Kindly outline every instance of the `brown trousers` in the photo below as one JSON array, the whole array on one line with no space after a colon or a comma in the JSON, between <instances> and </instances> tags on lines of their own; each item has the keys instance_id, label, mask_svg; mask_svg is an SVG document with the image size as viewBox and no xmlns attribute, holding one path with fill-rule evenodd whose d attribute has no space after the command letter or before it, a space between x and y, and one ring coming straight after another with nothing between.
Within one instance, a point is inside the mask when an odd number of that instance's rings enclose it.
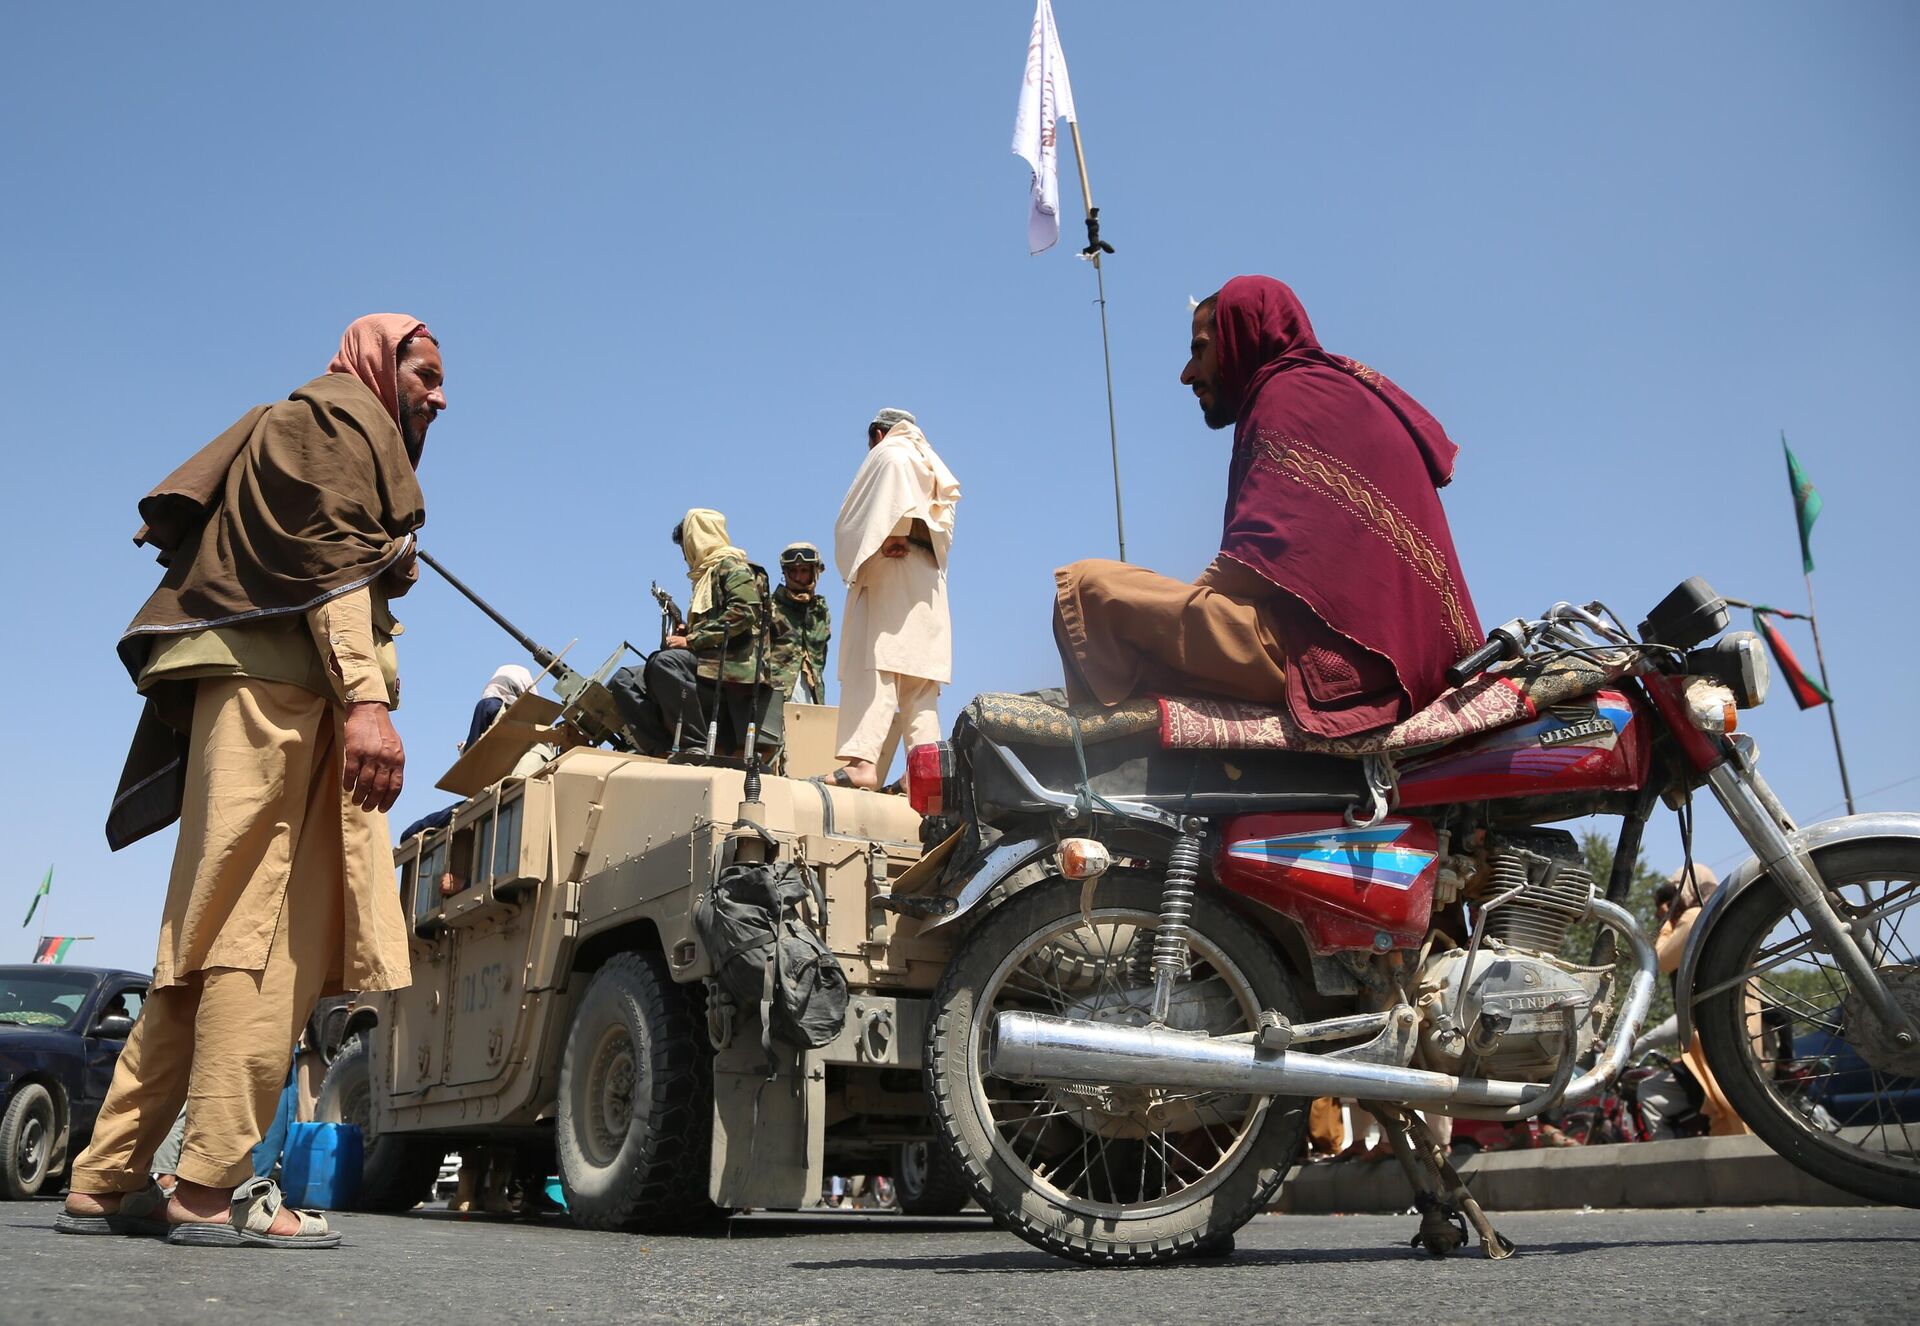
<instances>
[{"instance_id":1,"label":"brown trousers","mask_svg":"<svg viewBox=\"0 0 1920 1326\"><path fill-rule=\"evenodd\" d=\"M1262 581L1230 563L1217 563L1196 583L1183 582L1130 564L1094 558L1056 570L1055 638L1067 671L1069 698L1113 705L1138 694L1203 694L1268 704L1280 704L1286 687L1285 658L1267 606L1257 597Z\"/></svg>"},{"instance_id":2,"label":"brown trousers","mask_svg":"<svg viewBox=\"0 0 1920 1326\"><path fill-rule=\"evenodd\" d=\"M333 707L316 695L282 683L233 679L200 684L186 771L186 795L162 946L162 967L170 954L167 940L184 926L199 933L217 958L236 933L266 941L259 968L195 963L152 991L119 1060L91 1142L74 1166L72 1187L82 1193L132 1192L146 1186L153 1157L185 1103L188 1119L177 1174L189 1182L220 1188L235 1186L252 1175L251 1153L272 1121L300 1032L342 955L345 900L340 746Z\"/></svg>"}]
</instances>

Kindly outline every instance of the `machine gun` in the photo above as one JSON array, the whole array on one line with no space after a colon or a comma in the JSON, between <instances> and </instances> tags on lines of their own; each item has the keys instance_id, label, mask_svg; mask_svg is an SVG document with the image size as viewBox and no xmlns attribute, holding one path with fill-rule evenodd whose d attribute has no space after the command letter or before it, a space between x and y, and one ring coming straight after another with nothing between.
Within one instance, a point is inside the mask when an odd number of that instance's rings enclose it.
<instances>
[{"instance_id":1,"label":"machine gun","mask_svg":"<svg viewBox=\"0 0 1920 1326\"><path fill-rule=\"evenodd\" d=\"M669 592L660 587L656 581L651 583L650 590L659 605L661 616L661 647L665 649L667 640L672 636L685 634L687 627L686 619L679 606Z\"/></svg>"},{"instance_id":2,"label":"machine gun","mask_svg":"<svg viewBox=\"0 0 1920 1326\"><path fill-rule=\"evenodd\" d=\"M563 705L558 721L568 723L590 742L631 750L640 748L605 681L632 646L624 642L594 676L585 676L563 662L559 655L534 641L422 549L417 556L528 651L541 671L553 674L555 691Z\"/></svg>"}]
</instances>

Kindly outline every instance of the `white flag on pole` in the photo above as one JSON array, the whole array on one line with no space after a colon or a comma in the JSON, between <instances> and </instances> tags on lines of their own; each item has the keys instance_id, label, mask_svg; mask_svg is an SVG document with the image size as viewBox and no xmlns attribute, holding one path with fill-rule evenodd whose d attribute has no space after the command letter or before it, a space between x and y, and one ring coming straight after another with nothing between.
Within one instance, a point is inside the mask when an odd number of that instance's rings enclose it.
<instances>
[{"instance_id":1,"label":"white flag on pole","mask_svg":"<svg viewBox=\"0 0 1920 1326\"><path fill-rule=\"evenodd\" d=\"M1028 51L1012 143L1012 152L1026 161L1032 172L1032 205L1028 226L1029 252L1035 255L1053 246L1059 239L1058 121L1077 121L1066 62L1060 45L1050 0L1038 0Z\"/></svg>"}]
</instances>

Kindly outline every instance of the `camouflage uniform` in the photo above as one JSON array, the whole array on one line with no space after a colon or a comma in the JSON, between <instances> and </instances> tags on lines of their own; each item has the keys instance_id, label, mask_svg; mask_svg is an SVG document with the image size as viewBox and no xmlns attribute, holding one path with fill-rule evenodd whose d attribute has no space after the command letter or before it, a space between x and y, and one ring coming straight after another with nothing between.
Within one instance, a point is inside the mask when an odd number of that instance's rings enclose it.
<instances>
[{"instance_id":1,"label":"camouflage uniform","mask_svg":"<svg viewBox=\"0 0 1920 1326\"><path fill-rule=\"evenodd\" d=\"M784 582L772 591L774 636L769 658L768 677L778 696L792 699L802 681L814 702L825 701L824 677L831 631L831 615L826 599L817 591L803 600L793 594Z\"/></svg>"},{"instance_id":2,"label":"camouflage uniform","mask_svg":"<svg viewBox=\"0 0 1920 1326\"><path fill-rule=\"evenodd\" d=\"M761 623L762 606L766 598L768 578L765 571L743 560L728 560L711 572L712 602L707 612L690 614L685 634L688 649L697 656L699 677L710 682L719 673L723 649L725 656L724 682L746 684L754 682L757 650L755 633Z\"/></svg>"}]
</instances>

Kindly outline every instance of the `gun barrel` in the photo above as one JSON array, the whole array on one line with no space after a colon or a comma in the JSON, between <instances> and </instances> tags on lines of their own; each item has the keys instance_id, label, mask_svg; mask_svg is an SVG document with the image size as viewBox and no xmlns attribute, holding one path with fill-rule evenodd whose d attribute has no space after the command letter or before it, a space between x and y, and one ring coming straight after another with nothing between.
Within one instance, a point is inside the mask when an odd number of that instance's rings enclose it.
<instances>
[{"instance_id":1,"label":"gun barrel","mask_svg":"<svg viewBox=\"0 0 1920 1326\"><path fill-rule=\"evenodd\" d=\"M558 658L554 653L535 642L423 549L418 551L419 558L511 636L519 644L530 653L540 668L545 669L552 667Z\"/></svg>"}]
</instances>

